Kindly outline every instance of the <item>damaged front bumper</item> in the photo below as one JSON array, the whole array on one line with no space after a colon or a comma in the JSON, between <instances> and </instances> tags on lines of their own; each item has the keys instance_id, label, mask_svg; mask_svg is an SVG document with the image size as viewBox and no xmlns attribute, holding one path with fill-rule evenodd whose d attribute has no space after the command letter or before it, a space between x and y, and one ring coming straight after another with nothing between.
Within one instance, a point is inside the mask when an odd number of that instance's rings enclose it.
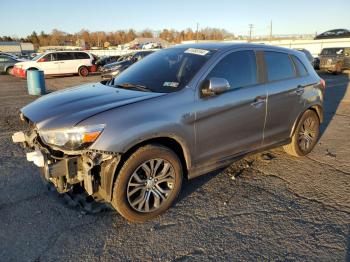
<instances>
[{"instance_id":1,"label":"damaged front bumper","mask_svg":"<svg viewBox=\"0 0 350 262\"><path fill-rule=\"evenodd\" d=\"M21 144L25 149L30 150L26 155L28 161L32 162L42 169L43 177L54 185L59 193L64 193L73 189L74 186L79 186L84 188L89 195L97 195L110 203L114 176L115 171L120 160L120 155L111 152L97 151L87 149L79 151L71 151L57 150L53 149L42 142L35 127L31 129L25 132L16 132L12 137L13 142Z\"/></svg>"}]
</instances>

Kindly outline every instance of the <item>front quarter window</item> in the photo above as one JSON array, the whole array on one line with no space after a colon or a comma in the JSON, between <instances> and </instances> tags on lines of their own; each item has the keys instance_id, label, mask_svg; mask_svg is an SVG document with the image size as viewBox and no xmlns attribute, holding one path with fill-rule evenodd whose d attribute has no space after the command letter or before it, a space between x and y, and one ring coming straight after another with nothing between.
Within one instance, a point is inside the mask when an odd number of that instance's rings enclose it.
<instances>
[{"instance_id":1,"label":"front quarter window","mask_svg":"<svg viewBox=\"0 0 350 262\"><path fill-rule=\"evenodd\" d=\"M256 60L254 51L237 51L227 55L220 61L215 66L209 74L208 73L207 79L214 77L217 78L222 78L226 79L229 83L231 88L237 88L244 87L257 84L257 71Z\"/></svg>"},{"instance_id":2,"label":"front quarter window","mask_svg":"<svg viewBox=\"0 0 350 262\"><path fill-rule=\"evenodd\" d=\"M215 51L216 50L210 50L191 48L173 48L161 50L149 55L126 70L114 79L113 86L119 87L124 85L126 83L147 87L147 89L153 92L167 93L177 91L185 87L202 66L208 61Z\"/></svg>"}]
</instances>

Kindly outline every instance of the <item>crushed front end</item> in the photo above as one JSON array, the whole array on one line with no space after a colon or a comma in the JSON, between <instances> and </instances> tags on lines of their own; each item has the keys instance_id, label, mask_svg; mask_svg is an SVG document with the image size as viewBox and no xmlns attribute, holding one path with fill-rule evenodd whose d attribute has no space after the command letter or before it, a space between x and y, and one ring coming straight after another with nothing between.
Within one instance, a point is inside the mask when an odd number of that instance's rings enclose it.
<instances>
[{"instance_id":1,"label":"crushed front end","mask_svg":"<svg viewBox=\"0 0 350 262\"><path fill-rule=\"evenodd\" d=\"M120 159L120 155L114 153L94 150L89 150L89 145L95 141L103 129L101 126L95 127L82 127L66 130L41 131L37 129L35 124L22 114L20 119L26 123L28 128L24 131L13 134L12 139L14 143L19 143L28 151L26 155L28 160L41 168L43 177L54 185L59 193L64 193L73 189L73 187L80 187L84 188L88 195L95 195L109 202L111 199L111 192L115 170Z\"/></svg>"}]
</instances>

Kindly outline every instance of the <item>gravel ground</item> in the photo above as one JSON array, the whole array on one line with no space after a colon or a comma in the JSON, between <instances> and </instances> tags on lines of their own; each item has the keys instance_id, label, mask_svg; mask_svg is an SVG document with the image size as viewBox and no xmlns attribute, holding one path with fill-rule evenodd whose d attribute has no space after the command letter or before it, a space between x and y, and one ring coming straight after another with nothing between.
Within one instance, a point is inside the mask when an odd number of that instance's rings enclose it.
<instances>
[{"instance_id":1,"label":"gravel ground","mask_svg":"<svg viewBox=\"0 0 350 262\"><path fill-rule=\"evenodd\" d=\"M167 213L155 220L144 224L133 224L126 221L114 211L106 211L91 215L78 208L70 208L44 186L34 165L26 161L23 151L11 142L10 134L22 128L18 118L19 109L36 98L26 95L26 81L0 75L0 261L82 261L151 260L178 261L231 260L350 261L350 100L349 73L337 76L322 75L327 81L325 122L322 126L322 135L318 145L308 157L296 158L286 155L281 148L248 157L224 169L187 182L177 203ZM48 90L52 91L87 82L99 81L99 76L86 77L65 77L46 79Z\"/></svg>"}]
</instances>

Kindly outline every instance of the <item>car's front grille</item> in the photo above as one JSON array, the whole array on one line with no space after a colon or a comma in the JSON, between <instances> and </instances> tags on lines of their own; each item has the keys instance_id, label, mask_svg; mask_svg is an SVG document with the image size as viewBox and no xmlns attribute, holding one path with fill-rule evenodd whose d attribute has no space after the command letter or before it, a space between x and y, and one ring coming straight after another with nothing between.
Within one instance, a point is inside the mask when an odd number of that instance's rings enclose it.
<instances>
[{"instance_id":1,"label":"car's front grille","mask_svg":"<svg viewBox=\"0 0 350 262\"><path fill-rule=\"evenodd\" d=\"M321 68L323 66L331 66L333 64L333 60L331 59L322 59L320 60L320 64Z\"/></svg>"}]
</instances>

